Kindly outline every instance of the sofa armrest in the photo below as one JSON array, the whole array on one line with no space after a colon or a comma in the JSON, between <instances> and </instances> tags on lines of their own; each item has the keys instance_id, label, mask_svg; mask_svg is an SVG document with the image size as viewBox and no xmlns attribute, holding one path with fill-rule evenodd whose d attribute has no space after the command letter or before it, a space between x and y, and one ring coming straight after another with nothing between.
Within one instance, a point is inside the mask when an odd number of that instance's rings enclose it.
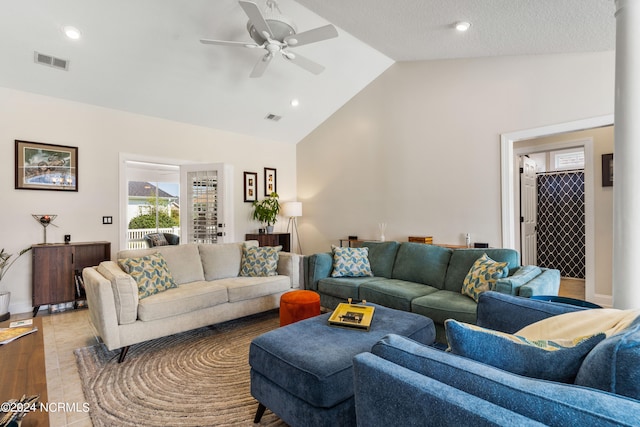
<instances>
[{"instance_id":1,"label":"sofa armrest","mask_svg":"<svg viewBox=\"0 0 640 427\"><path fill-rule=\"evenodd\" d=\"M538 276L521 286L518 294L523 297L529 297L537 295L558 295L561 277L560 275L560 271L556 269L552 269L542 268L542 273Z\"/></svg>"},{"instance_id":2,"label":"sofa armrest","mask_svg":"<svg viewBox=\"0 0 640 427\"><path fill-rule=\"evenodd\" d=\"M95 267L88 267L83 270L83 280L85 286L90 319L105 344L110 351L122 347L120 343L115 301L112 289L111 282L98 272Z\"/></svg>"},{"instance_id":3,"label":"sofa armrest","mask_svg":"<svg viewBox=\"0 0 640 427\"><path fill-rule=\"evenodd\" d=\"M510 276L496 280L495 291L511 295L518 295L520 287L536 277L542 273L542 269L537 266L528 265L526 266L522 266L516 269L514 273Z\"/></svg>"},{"instance_id":4,"label":"sofa armrest","mask_svg":"<svg viewBox=\"0 0 640 427\"><path fill-rule=\"evenodd\" d=\"M477 307L477 319L476 324L482 327L500 331L507 333L513 333L531 324L549 317L565 313L584 309L585 308L566 304L535 300L530 299L517 296L513 296L491 291L487 291L480 294Z\"/></svg>"},{"instance_id":5,"label":"sofa armrest","mask_svg":"<svg viewBox=\"0 0 640 427\"><path fill-rule=\"evenodd\" d=\"M305 273L305 288L311 290L318 291L318 281L322 279L330 276L333 263L333 259L331 253L320 253L309 256L305 265L306 270Z\"/></svg>"},{"instance_id":6,"label":"sofa armrest","mask_svg":"<svg viewBox=\"0 0 640 427\"><path fill-rule=\"evenodd\" d=\"M467 394L480 398L500 407L547 425L591 425L604 426L637 425L637 421L640 417L640 401L590 388L520 376L479 362L426 346L399 335L387 335L374 346L371 351L374 355L412 371L414 376L424 376L445 384ZM404 398L411 394L395 391Z\"/></svg>"},{"instance_id":7,"label":"sofa armrest","mask_svg":"<svg viewBox=\"0 0 640 427\"><path fill-rule=\"evenodd\" d=\"M514 426L539 426L543 425L516 413L423 375L417 374L413 371L369 353L361 353L353 358L354 384L354 391L357 425L361 427L383 427L395 425L406 426L481 425Z\"/></svg>"},{"instance_id":8,"label":"sofa armrest","mask_svg":"<svg viewBox=\"0 0 640 427\"><path fill-rule=\"evenodd\" d=\"M289 277L291 281L291 288L300 288L304 286L304 279L303 256L298 254L287 252L280 252L279 255L277 271L279 275L285 275Z\"/></svg>"}]
</instances>

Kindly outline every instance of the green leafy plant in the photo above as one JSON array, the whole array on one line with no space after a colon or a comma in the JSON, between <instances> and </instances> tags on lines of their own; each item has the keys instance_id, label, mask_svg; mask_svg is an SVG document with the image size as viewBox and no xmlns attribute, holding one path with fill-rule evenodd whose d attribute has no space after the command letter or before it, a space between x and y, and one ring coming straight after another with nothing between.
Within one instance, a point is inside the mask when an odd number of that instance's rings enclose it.
<instances>
[{"instance_id":1,"label":"green leafy plant","mask_svg":"<svg viewBox=\"0 0 640 427\"><path fill-rule=\"evenodd\" d=\"M277 220L277 216L280 211L280 205L278 201L279 196L276 192L272 192L268 197L260 201L254 201L252 205L254 209L252 216L253 219L261 222L267 224L267 226L271 226L275 224Z\"/></svg>"},{"instance_id":2,"label":"green leafy plant","mask_svg":"<svg viewBox=\"0 0 640 427\"><path fill-rule=\"evenodd\" d=\"M16 257L11 260L12 254L5 252L4 248L0 250L0 282L9 269L20 257L31 249L31 246L20 251Z\"/></svg>"}]
</instances>

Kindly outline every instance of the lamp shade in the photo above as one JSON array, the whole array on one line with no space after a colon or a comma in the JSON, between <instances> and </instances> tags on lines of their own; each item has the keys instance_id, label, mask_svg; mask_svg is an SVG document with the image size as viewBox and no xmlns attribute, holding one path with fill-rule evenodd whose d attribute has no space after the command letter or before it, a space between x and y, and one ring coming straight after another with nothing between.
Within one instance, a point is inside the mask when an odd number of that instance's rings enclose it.
<instances>
[{"instance_id":1,"label":"lamp shade","mask_svg":"<svg viewBox=\"0 0 640 427\"><path fill-rule=\"evenodd\" d=\"M302 215L302 203L300 202L287 202L283 204L283 216L286 217L301 217Z\"/></svg>"}]
</instances>

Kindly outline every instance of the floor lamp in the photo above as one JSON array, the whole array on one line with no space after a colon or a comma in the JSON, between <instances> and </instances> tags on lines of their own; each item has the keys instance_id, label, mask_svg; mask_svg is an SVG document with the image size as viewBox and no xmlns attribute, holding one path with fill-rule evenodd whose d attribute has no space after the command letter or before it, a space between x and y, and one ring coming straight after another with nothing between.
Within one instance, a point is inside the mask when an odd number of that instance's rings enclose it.
<instances>
[{"instance_id":1,"label":"floor lamp","mask_svg":"<svg viewBox=\"0 0 640 427\"><path fill-rule=\"evenodd\" d=\"M297 241L299 254L303 254L302 253L297 225L297 218L302 216L302 202L287 202L283 204L283 216L289 217L289 220L287 228L287 233L291 227L292 235L295 229L295 234Z\"/></svg>"}]
</instances>

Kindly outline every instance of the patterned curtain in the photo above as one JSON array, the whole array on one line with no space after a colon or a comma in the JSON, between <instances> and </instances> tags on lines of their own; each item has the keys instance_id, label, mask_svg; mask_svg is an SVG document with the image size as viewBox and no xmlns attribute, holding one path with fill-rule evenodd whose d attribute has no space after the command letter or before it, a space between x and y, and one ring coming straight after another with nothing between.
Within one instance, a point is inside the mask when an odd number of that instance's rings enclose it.
<instances>
[{"instance_id":1,"label":"patterned curtain","mask_svg":"<svg viewBox=\"0 0 640 427\"><path fill-rule=\"evenodd\" d=\"M537 252L538 266L559 269L563 277L585 278L585 214L584 191L584 171L571 171L541 174L537 176L538 191L537 236Z\"/></svg>"}]
</instances>

